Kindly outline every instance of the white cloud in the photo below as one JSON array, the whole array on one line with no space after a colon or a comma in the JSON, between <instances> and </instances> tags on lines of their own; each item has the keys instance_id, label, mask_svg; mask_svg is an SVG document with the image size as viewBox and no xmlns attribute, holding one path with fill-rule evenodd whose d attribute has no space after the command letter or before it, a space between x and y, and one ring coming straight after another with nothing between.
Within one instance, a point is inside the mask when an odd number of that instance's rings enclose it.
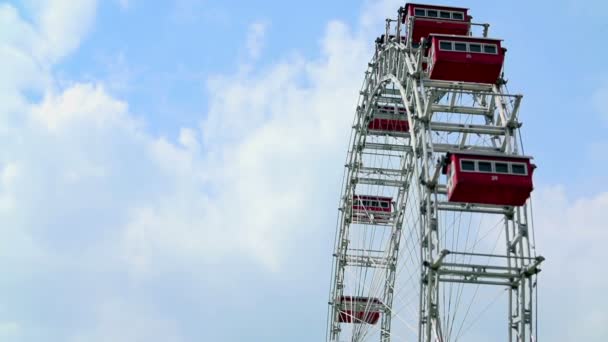
<instances>
[{"instance_id":1,"label":"white cloud","mask_svg":"<svg viewBox=\"0 0 608 342\"><path fill-rule=\"evenodd\" d=\"M76 49L90 28L94 20L97 4L97 0L81 0L77 1L67 0L53 0L49 1L40 1L39 4L37 20L45 43L43 46L45 53L53 62L67 55Z\"/></svg>"},{"instance_id":2,"label":"white cloud","mask_svg":"<svg viewBox=\"0 0 608 342\"><path fill-rule=\"evenodd\" d=\"M157 264L153 260L164 259L173 255L215 261L218 256L250 255L272 269L280 268L280 262L298 236L313 238L333 220L335 199L349 132L349 127L356 104L356 95L363 77L362 66L366 65L372 40L367 32L353 32L343 22L330 22L321 44L321 56L313 61L294 56L258 73L245 72L240 67L235 75L213 77L209 84L210 110L202 128L203 157L198 160L185 149L173 145L162 139L154 143L155 158L163 169L173 168L182 180L183 188L168 198L159 199L155 204L135 210L126 235L126 250L130 250L129 259L138 266ZM199 139L193 139L191 131L186 140L196 142L181 144L199 146ZM262 27L253 25L251 35L257 38ZM198 192L191 189L203 189L207 191Z\"/></svg>"},{"instance_id":3,"label":"white cloud","mask_svg":"<svg viewBox=\"0 0 608 342\"><path fill-rule=\"evenodd\" d=\"M322 43L322 55L319 60L305 61L300 58L287 60L258 75L240 72L231 76L216 77L210 84L210 112L203 126L202 142L205 153L203 159L190 152L198 150L199 143L191 130L181 136L183 147L175 146L161 139L152 144L155 158L163 169L174 169L184 186L167 198L158 199L155 204L136 210L126 234L127 249L133 250L132 260L139 265L149 264L145 260L160 256L181 255L199 258L246 253L273 269L280 266L280 260L297 234L314 234L319 228L319 218L334 212L334 195L328 202L326 191L335 192L345 151L356 95L362 75L361 67L368 58L367 44L340 22L329 24L326 38ZM318 184L331 184L330 188L318 188Z\"/></svg>"},{"instance_id":4,"label":"white cloud","mask_svg":"<svg viewBox=\"0 0 608 342\"><path fill-rule=\"evenodd\" d=\"M52 62L76 48L81 38L85 34L94 10L94 2L82 1L72 6L70 1L30 1L25 5L34 11L31 22L26 21L14 6L4 3L0 4L0 24L3 28L0 32L0 75L0 138L3 142L3 149L0 153L0 166L2 170L2 188L0 188L0 199L2 210L2 224L0 230L4 237L0 248L4 262L28 262L41 258L42 254L31 232L38 227L28 225L40 212L30 210L34 207L38 197L29 197L30 184L44 182L38 178L29 179L33 173L44 173L37 164L38 160L29 159L27 147L37 146L36 152L43 151L44 142L30 126L28 122L30 109L29 96L43 93L54 87L53 78L51 74ZM36 190L42 191L47 190L54 180L46 179L46 186Z\"/></svg>"},{"instance_id":5,"label":"white cloud","mask_svg":"<svg viewBox=\"0 0 608 342\"><path fill-rule=\"evenodd\" d=\"M13 186L18 175L18 164L9 162L4 165L0 165L0 213L6 212L10 212L10 210L14 209L15 204L15 200L11 193Z\"/></svg>"},{"instance_id":6,"label":"white cloud","mask_svg":"<svg viewBox=\"0 0 608 342\"><path fill-rule=\"evenodd\" d=\"M100 127L110 124L110 122L127 124L129 120L126 116L126 104L112 98L106 93L101 85L83 84L76 84L57 96L52 94L47 94L43 102L32 109L32 119L37 123L41 124L50 131L54 132L58 131L67 126L84 122L91 123L96 127Z\"/></svg>"},{"instance_id":7,"label":"white cloud","mask_svg":"<svg viewBox=\"0 0 608 342\"><path fill-rule=\"evenodd\" d=\"M32 13L32 22L28 22L21 17L16 8L9 4L0 3L0 19L4 28L0 34L0 42L24 53L20 59L32 59L42 66L46 66L50 63L54 63L75 50L88 32L94 21L97 4L97 0L83 0L79 1L63 0L50 0L46 1L30 0L25 2Z\"/></svg>"},{"instance_id":8,"label":"white cloud","mask_svg":"<svg viewBox=\"0 0 608 342\"><path fill-rule=\"evenodd\" d=\"M111 299L104 302L95 308L96 324L92 329L87 329L87 331L81 332L82 328L78 329L69 342L179 342L184 340L179 332L179 328L173 320L168 319L157 313L151 305L134 305L129 301Z\"/></svg>"},{"instance_id":9,"label":"white cloud","mask_svg":"<svg viewBox=\"0 0 608 342\"><path fill-rule=\"evenodd\" d=\"M11 125L20 120L19 115L27 103L23 91L30 91L39 94L54 86L50 70L54 62L76 49L92 23L97 2L93 0L76 1L60 0L51 1L34 1L28 2L34 13L34 22L29 22L23 19L15 7L4 3L0 4L0 24L3 28L0 33L0 72L1 76L0 81L0 122L9 121ZM9 123L0 126L0 134L8 129Z\"/></svg>"},{"instance_id":10,"label":"white cloud","mask_svg":"<svg viewBox=\"0 0 608 342\"><path fill-rule=\"evenodd\" d=\"M16 9L10 5L2 3L0 7L0 24L3 28L0 32L0 70L0 104L0 124L8 120L9 115L18 111L26 103L21 92L27 90L41 91L49 82L48 67L40 61L42 57L38 49L42 41L38 30L21 19ZM0 125L0 134L7 129L8 122Z\"/></svg>"},{"instance_id":11,"label":"white cloud","mask_svg":"<svg viewBox=\"0 0 608 342\"><path fill-rule=\"evenodd\" d=\"M259 75L242 73L214 78L210 85L211 109L201 134L188 127L181 131L177 143L151 136L131 118L126 104L110 97L100 85L75 84L60 92L49 91L41 104L31 107L32 129L43 129L49 133L38 138L57 140L46 145L62 156L57 173L45 173L38 182L49 183L56 174L74 191L66 191L67 202L60 204L65 215L74 215L68 208L70 202L91 201L77 188L93 188L97 197L104 198L119 184L123 198L115 203L89 203L106 208L113 217L127 216L128 220L123 224L122 253L137 272L159 271L175 262L217 262L222 258L233 258L239 255L250 256L274 270L280 266L280 260L295 241L292 237L306 234L313 236L327 213L334 215L333 200L345 148L348 128L356 104L352 94L356 94L362 75L361 69L368 57L368 39L362 39L363 32L352 32L340 22L332 22L322 43L322 55L318 60L288 59ZM144 198L139 197L139 183L130 180L138 176L135 170L144 170L151 184L160 184ZM332 185L322 189L323 195L314 186L319 183ZM135 164L147 165L150 169L128 167ZM133 159L124 158L125 154L137 156ZM333 195L328 202L326 193ZM34 160L24 164L36 165Z\"/></svg>"},{"instance_id":12,"label":"white cloud","mask_svg":"<svg viewBox=\"0 0 608 342\"><path fill-rule=\"evenodd\" d=\"M603 293L608 286L608 275L601 265L604 255L603 241L608 240L608 231L605 224L608 220L608 192L602 192L590 197L573 199L568 198L563 187L550 187L538 191L534 202L535 206L536 237L539 253L547 258L540 276L540 302L541 324L544 339L559 341L569 341L580 340L601 342L608 339L608 313L605 309L608 305L608 299Z\"/></svg>"}]
</instances>

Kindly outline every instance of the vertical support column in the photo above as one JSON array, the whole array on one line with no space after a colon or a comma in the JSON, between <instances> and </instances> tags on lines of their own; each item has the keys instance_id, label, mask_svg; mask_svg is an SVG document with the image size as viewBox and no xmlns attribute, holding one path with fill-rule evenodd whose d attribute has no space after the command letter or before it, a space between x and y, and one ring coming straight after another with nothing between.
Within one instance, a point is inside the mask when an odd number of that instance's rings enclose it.
<instances>
[{"instance_id":1,"label":"vertical support column","mask_svg":"<svg viewBox=\"0 0 608 342\"><path fill-rule=\"evenodd\" d=\"M432 149L428 134L429 124L426 119L425 106L422 100L431 101L430 96L421 92L422 86L418 86L416 80L412 79L413 85L416 125L413 129L413 140L415 144L416 157L418 158L417 166L418 172L419 192L422 196L422 202L420 206L421 228L423 239L421 246L421 259L424 264L431 264L435 257L435 252L438 241L436 211L433 205L434 188L428 186L431 182L430 166L432 162ZM438 319L438 304L437 300L438 284L435 271L429 267L425 267L421 281L421 298L421 317L420 324L424 326L419 341L431 342L433 331L439 332Z\"/></svg>"}]
</instances>

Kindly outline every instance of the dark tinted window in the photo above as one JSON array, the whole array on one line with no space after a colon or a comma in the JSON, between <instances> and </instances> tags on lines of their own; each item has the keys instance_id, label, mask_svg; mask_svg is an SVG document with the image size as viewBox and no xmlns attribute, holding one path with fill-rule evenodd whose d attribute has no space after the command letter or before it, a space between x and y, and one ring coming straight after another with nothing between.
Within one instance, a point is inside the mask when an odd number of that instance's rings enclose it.
<instances>
[{"instance_id":1,"label":"dark tinted window","mask_svg":"<svg viewBox=\"0 0 608 342\"><path fill-rule=\"evenodd\" d=\"M481 45L479 44L469 44L469 51L472 52L481 52Z\"/></svg>"},{"instance_id":2,"label":"dark tinted window","mask_svg":"<svg viewBox=\"0 0 608 342\"><path fill-rule=\"evenodd\" d=\"M475 164L473 161L463 160L461 162L461 169L465 171L475 171Z\"/></svg>"},{"instance_id":3,"label":"dark tinted window","mask_svg":"<svg viewBox=\"0 0 608 342\"><path fill-rule=\"evenodd\" d=\"M496 164L495 162L495 169L497 173L508 173L508 164L506 163L501 163L497 162Z\"/></svg>"},{"instance_id":4,"label":"dark tinted window","mask_svg":"<svg viewBox=\"0 0 608 342\"><path fill-rule=\"evenodd\" d=\"M440 49L443 50L452 50L452 43L450 42L441 41L440 44Z\"/></svg>"},{"instance_id":5,"label":"dark tinted window","mask_svg":"<svg viewBox=\"0 0 608 342\"><path fill-rule=\"evenodd\" d=\"M452 18L455 20L463 20L464 16L464 14L459 12L453 12L452 14Z\"/></svg>"},{"instance_id":6,"label":"dark tinted window","mask_svg":"<svg viewBox=\"0 0 608 342\"><path fill-rule=\"evenodd\" d=\"M452 13L448 12L441 11L440 13L440 17L443 18L447 19L451 19L451 14Z\"/></svg>"},{"instance_id":7,"label":"dark tinted window","mask_svg":"<svg viewBox=\"0 0 608 342\"><path fill-rule=\"evenodd\" d=\"M366 200L364 200L362 201L363 205L363 206L367 207L370 206L370 201Z\"/></svg>"},{"instance_id":8,"label":"dark tinted window","mask_svg":"<svg viewBox=\"0 0 608 342\"><path fill-rule=\"evenodd\" d=\"M438 11L436 10L427 10L427 16L430 17L438 17Z\"/></svg>"},{"instance_id":9,"label":"dark tinted window","mask_svg":"<svg viewBox=\"0 0 608 342\"><path fill-rule=\"evenodd\" d=\"M380 202L382 208L389 208L389 203L387 202Z\"/></svg>"},{"instance_id":10,"label":"dark tinted window","mask_svg":"<svg viewBox=\"0 0 608 342\"><path fill-rule=\"evenodd\" d=\"M454 43L454 50L459 51L467 52L466 44L464 43Z\"/></svg>"},{"instance_id":11,"label":"dark tinted window","mask_svg":"<svg viewBox=\"0 0 608 342\"><path fill-rule=\"evenodd\" d=\"M371 206L374 207L378 207L379 205L378 201L371 201Z\"/></svg>"},{"instance_id":12,"label":"dark tinted window","mask_svg":"<svg viewBox=\"0 0 608 342\"><path fill-rule=\"evenodd\" d=\"M425 10L423 9L415 9L415 16L425 16Z\"/></svg>"},{"instance_id":13,"label":"dark tinted window","mask_svg":"<svg viewBox=\"0 0 608 342\"><path fill-rule=\"evenodd\" d=\"M526 173L526 165L524 164L513 164L511 165L512 169L512 173L515 174L525 175Z\"/></svg>"},{"instance_id":14,"label":"dark tinted window","mask_svg":"<svg viewBox=\"0 0 608 342\"><path fill-rule=\"evenodd\" d=\"M492 169L491 162L479 161L478 164L478 171L485 172L492 172Z\"/></svg>"},{"instance_id":15,"label":"dark tinted window","mask_svg":"<svg viewBox=\"0 0 608 342\"><path fill-rule=\"evenodd\" d=\"M497 52L497 47L494 45L484 45L484 51L485 53L489 53L496 54Z\"/></svg>"}]
</instances>

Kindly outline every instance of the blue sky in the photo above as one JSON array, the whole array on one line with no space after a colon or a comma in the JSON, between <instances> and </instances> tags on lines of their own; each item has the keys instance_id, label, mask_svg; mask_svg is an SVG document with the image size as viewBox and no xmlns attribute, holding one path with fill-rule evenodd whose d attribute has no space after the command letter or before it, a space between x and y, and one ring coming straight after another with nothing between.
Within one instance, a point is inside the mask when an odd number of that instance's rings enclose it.
<instances>
[{"instance_id":1,"label":"blue sky","mask_svg":"<svg viewBox=\"0 0 608 342\"><path fill-rule=\"evenodd\" d=\"M401 1L309 1L305 3L182 0L150 3L142 0L54 0L44 1L0 2L0 235L0 341L96 342L101 341L319 341L324 335L337 199L350 126L365 66L372 53L372 41L383 29L383 18L393 16ZM539 167L535 176L535 218L539 250L549 258L541 279L541 324L546 341L605 341L608 337L608 302L605 295L608 277L593 265L602 261L608 214L607 155L608 141L608 71L603 33L608 31L608 7L603 1L572 1L499 2L446 0L441 3L469 7L476 21L491 22L492 36L504 39L508 49L506 70L511 92L524 94L522 117L526 153L533 155Z\"/></svg>"}]
</instances>

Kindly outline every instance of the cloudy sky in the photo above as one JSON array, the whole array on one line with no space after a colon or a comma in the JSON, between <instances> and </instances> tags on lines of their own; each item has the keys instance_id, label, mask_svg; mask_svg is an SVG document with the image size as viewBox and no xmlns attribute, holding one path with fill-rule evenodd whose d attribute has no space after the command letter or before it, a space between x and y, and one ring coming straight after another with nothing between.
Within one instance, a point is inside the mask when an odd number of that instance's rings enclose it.
<instances>
[{"instance_id":1,"label":"cloudy sky","mask_svg":"<svg viewBox=\"0 0 608 342\"><path fill-rule=\"evenodd\" d=\"M0 340L14 342L319 341L324 337L337 199L352 117L363 73L385 16L394 16L400 1L308 1L304 2L189 0L162 1L124 0L26 0L0 2ZM506 69L510 91L525 94L521 113L526 154L534 155L539 168L535 174L534 208L538 250L548 258L541 277L541 336L548 341L608 341L608 275L604 265L608 215L608 70L603 32L608 32L608 3L600 0L516 1L446 0L442 3L470 7L476 20L492 23L492 36L504 39L508 52Z\"/></svg>"}]
</instances>

